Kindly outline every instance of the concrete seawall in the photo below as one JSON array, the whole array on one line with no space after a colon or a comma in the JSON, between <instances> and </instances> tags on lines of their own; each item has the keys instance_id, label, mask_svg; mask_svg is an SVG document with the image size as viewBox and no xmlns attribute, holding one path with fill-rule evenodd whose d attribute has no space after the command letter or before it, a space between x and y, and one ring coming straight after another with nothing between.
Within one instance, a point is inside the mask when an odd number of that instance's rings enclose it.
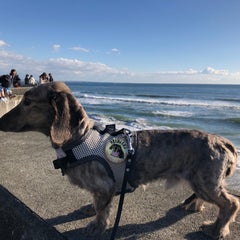
<instances>
[{"instance_id":1,"label":"concrete seawall","mask_svg":"<svg viewBox=\"0 0 240 240\"><path fill-rule=\"evenodd\" d=\"M25 92L31 88L29 87L23 87L19 88L16 88L12 89L14 95L16 95L17 96L11 99L6 103L2 101L0 101L0 117L9 111L13 108L18 105L22 98Z\"/></svg>"}]
</instances>

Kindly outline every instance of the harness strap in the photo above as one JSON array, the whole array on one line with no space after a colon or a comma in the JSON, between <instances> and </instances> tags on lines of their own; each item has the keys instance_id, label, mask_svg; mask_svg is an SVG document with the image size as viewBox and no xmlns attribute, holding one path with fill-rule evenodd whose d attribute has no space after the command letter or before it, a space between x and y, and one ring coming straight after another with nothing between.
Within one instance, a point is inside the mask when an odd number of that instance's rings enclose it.
<instances>
[{"instance_id":1,"label":"harness strap","mask_svg":"<svg viewBox=\"0 0 240 240\"><path fill-rule=\"evenodd\" d=\"M112 134L116 132L116 128L115 124L110 124L105 126L104 130L102 126L103 125L96 124L95 122L95 126L94 124L93 129L97 130L100 134L103 134L108 133L112 135Z\"/></svg>"},{"instance_id":2,"label":"harness strap","mask_svg":"<svg viewBox=\"0 0 240 240\"><path fill-rule=\"evenodd\" d=\"M76 159L72 151L73 150L70 150L66 151L66 157L60 158L53 161L54 168L57 169L61 169L63 177L65 174L67 169L69 168L73 168L79 165L81 165L89 162L96 161L100 162L105 168L110 178L112 178L114 181L115 183L115 178L111 168L107 162L102 157L95 155L90 155L86 157L84 157L80 159Z\"/></svg>"},{"instance_id":3,"label":"harness strap","mask_svg":"<svg viewBox=\"0 0 240 240\"><path fill-rule=\"evenodd\" d=\"M121 134L125 134L125 135L129 136L130 132L128 129L123 128L117 131L116 132L116 128L115 124L112 124L106 125L104 129L102 129L101 125L99 125L95 124L93 128L94 129L96 130L101 134L109 133L111 136L116 136Z\"/></svg>"}]
</instances>

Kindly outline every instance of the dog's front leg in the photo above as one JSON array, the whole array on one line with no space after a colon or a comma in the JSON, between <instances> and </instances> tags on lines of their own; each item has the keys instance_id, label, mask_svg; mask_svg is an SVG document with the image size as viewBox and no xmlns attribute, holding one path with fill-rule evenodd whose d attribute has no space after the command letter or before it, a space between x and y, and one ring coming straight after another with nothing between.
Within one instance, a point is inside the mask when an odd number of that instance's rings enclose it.
<instances>
[{"instance_id":1,"label":"dog's front leg","mask_svg":"<svg viewBox=\"0 0 240 240\"><path fill-rule=\"evenodd\" d=\"M204 205L204 201L203 200L198 198L195 193L193 194L184 201L181 205L182 208L188 211L199 212L201 212L204 208L203 203Z\"/></svg>"},{"instance_id":2,"label":"dog's front leg","mask_svg":"<svg viewBox=\"0 0 240 240\"><path fill-rule=\"evenodd\" d=\"M99 235L103 233L105 231L109 224L109 217L110 213L111 203L113 196L113 194L110 190L109 192L95 193L94 196L94 206L96 214L96 217L94 221L90 222L86 228L86 235L93 236Z\"/></svg>"}]
</instances>

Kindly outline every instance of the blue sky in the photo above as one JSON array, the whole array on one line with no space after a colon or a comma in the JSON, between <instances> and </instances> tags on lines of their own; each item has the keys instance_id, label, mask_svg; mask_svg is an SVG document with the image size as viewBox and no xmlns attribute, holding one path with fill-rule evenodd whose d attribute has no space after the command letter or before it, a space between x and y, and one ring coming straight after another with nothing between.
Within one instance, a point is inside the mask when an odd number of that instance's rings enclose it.
<instances>
[{"instance_id":1,"label":"blue sky","mask_svg":"<svg viewBox=\"0 0 240 240\"><path fill-rule=\"evenodd\" d=\"M27 73L32 74L37 78L43 71L52 73L56 80L103 81L132 82L177 83L240 83L240 0L122 0L118 1L110 0L70 0L66 1L46 0L37 1L27 0L9 0L0 2L0 74L8 73L11 68L16 68L21 78Z\"/></svg>"}]
</instances>

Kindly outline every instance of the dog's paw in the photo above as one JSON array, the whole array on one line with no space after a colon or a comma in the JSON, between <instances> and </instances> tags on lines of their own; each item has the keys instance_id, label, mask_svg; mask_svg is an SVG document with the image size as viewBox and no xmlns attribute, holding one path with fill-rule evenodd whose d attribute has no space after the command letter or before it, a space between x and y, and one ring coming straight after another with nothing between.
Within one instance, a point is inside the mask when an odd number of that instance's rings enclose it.
<instances>
[{"instance_id":1,"label":"dog's paw","mask_svg":"<svg viewBox=\"0 0 240 240\"><path fill-rule=\"evenodd\" d=\"M94 236L101 235L105 231L107 227L107 222L106 224L100 223L97 221L95 220L91 222L86 226L84 233L86 234L84 235L90 236Z\"/></svg>"},{"instance_id":2,"label":"dog's paw","mask_svg":"<svg viewBox=\"0 0 240 240\"><path fill-rule=\"evenodd\" d=\"M182 208L187 211L196 212L202 212L204 208L204 201L198 198L196 198L191 201L187 201L188 199L184 201L181 205L181 209Z\"/></svg>"},{"instance_id":3,"label":"dog's paw","mask_svg":"<svg viewBox=\"0 0 240 240\"><path fill-rule=\"evenodd\" d=\"M216 234L214 234L215 232L216 224L210 221L206 221L200 228L200 230L201 230L207 235L215 239L216 239L214 235Z\"/></svg>"},{"instance_id":4,"label":"dog's paw","mask_svg":"<svg viewBox=\"0 0 240 240\"><path fill-rule=\"evenodd\" d=\"M229 228L221 229L220 230L218 226L217 228L217 224L210 221L208 221L204 223L200 228L205 234L211 237L216 240L221 240L225 239L225 238L229 233Z\"/></svg>"},{"instance_id":5,"label":"dog's paw","mask_svg":"<svg viewBox=\"0 0 240 240\"><path fill-rule=\"evenodd\" d=\"M83 205L80 209L80 212L86 216L87 217L91 217L97 214L96 213L96 212L93 204L89 204L84 206Z\"/></svg>"}]
</instances>

